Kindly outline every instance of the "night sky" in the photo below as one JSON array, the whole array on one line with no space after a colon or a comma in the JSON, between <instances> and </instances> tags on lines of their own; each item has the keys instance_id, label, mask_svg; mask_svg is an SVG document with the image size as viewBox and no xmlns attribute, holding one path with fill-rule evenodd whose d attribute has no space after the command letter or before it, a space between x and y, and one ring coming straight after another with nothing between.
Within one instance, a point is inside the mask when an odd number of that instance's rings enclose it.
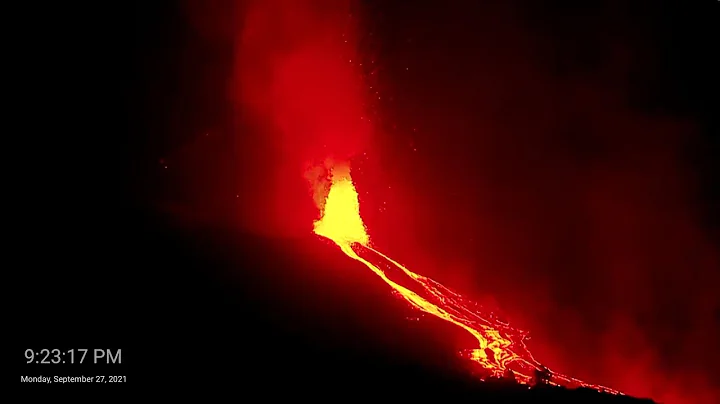
<instances>
[{"instance_id":1,"label":"night sky","mask_svg":"<svg viewBox=\"0 0 720 404\"><path fill-rule=\"evenodd\" d=\"M190 343L181 330L185 326L238 335L229 323L243 323L242 302L207 315L234 294L250 293L258 301L273 300L271 312L295 313L286 306L308 300L306 309L336 305L347 308L352 316L321 309L312 327L333 329L332 316L353 317L360 346L375 337L391 348L414 336L403 322L367 319L397 302L366 273L311 237L311 222L318 217L303 167L331 156L351 161L364 219L374 243L414 271L432 277L487 304L498 305L514 325L532 331L532 351L543 362L573 376L670 403L711 403L718 399L720 320L720 241L717 92L718 61L713 53L720 3L700 0L694 6L646 1L608 1L585 4L569 1L402 2L398 1L266 1L139 1L127 23L131 67L108 76L128 93L127 130L118 141L130 151L123 164L131 209L122 231L93 226L113 247L104 246L123 277L105 291L77 291L69 300L86 302L99 299L122 313L119 322L98 321L137 344L143 340L143 326L155 345L176 338ZM449 351L466 343L461 336L441 332ZM234 343L230 337L205 337L222 348ZM291 299L275 299L296 284ZM253 251L253 264L242 264L247 251ZM394 328L377 338L377 325ZM94 273L89 262L76 273ZM336 340L351 331L334 331Z\"/></svg>"}]
</instances>

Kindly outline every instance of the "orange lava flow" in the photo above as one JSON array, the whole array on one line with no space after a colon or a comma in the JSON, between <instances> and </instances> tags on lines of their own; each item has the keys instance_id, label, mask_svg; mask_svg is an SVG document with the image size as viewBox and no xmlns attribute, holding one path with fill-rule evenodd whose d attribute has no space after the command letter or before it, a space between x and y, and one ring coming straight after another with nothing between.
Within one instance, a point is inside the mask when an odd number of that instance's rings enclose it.
<instances>
[{"instance_id":1,"label":"orange lava flow","mask_svg":"<svg viewBox=\"0 0 720 404\"><path fill-rule=\"evenodd\" d=\"M314 223L314 232L335 242L346 255L368 267L414 308L442 319L466 331L477 340L478 347L462 352L464 356L481 366L489 376L501 377L511 370L519 383L531 383L536 372L548 370L532 356L525 343L528 336L526 332L516 329L496 318L493 314L478 311L477 305L452 290L429 278L416 274L394 260L371 247L369 236L360 214L358 195L351 178L349 168L336 166L331 173L331 186L321 210L321 219ZM623 394L606 387L590 384L551 371L549 383L572 388L587 387L614 394ZM405 278L402 284L411 286L404 286L391 279L383 266L398 270ZM366 255L373 257L372 261Z\"/></svg>"}]
</instances>

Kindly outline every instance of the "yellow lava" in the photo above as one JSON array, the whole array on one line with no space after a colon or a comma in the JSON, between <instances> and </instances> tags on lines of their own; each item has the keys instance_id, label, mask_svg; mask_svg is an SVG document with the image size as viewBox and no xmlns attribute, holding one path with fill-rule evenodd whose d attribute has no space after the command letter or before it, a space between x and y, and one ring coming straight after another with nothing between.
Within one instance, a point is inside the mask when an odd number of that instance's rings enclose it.
<instances>
[{"instance_id":1,"label":"yellow lava","mask_svg":"<svg viewBox=\"0 0 720 404\"><path fill-rule=\"evenodd\" d=\"M355 242L366 246L369 242L369 237L359 211L359 204L358 195L350 176L349 168L335 168L332 173L332 183L322 213L322 218L314 223L314 232L335 242L339 245L351 245Z\"/></svg>"},{"instance_id":2,"label":"yellow lava","mask_svg":"<svg viewBox=\"0 0 720 404\"><path fill-rule=\"evenodd\" d=\"M530 383L536 370L546 369L531 355L524 342L527 336L525 332L513 328L490 315L474 310L474 304L459 294L431 279L414 273L389 257L370 247L370 239L360 213L358 194L350 176L349 166L336 166L331 171L331 185L321 212L321 219L314 223L314 232L335 242L347 256L364 264L390 286L413 307L453 324L471 334L478 341L478 346L466 352L465 356L482 367L489 375L500 377L509 369L513 371L518 382ZM381 268L360 255L357 251L369 251L379 258L401 270L426 297L391 280ZM560 384L569 387L589 387L616 394L623 394L614 390L601 386L589 384L573 378L552 372L551 384Z\"/></svg>"}]
</instances>

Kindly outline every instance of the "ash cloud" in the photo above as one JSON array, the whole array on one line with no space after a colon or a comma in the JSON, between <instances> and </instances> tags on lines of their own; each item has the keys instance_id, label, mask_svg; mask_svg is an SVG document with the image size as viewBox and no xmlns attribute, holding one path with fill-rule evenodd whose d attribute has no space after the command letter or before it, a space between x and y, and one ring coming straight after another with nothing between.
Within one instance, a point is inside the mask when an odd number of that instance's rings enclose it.
<instances>
[{"instance_id":1,"label":"ash cloud","mask_svg":"<svg viewBox=\"0 0 720 404\"><path fill-rule=\"evenodd\" d=\"M357 16L353 16L352 1L320 1L258 0L245 2L242 12L243 27L236 34L236 55L234 96L245 121L261 137L255 140L265 146L264 153L252 155L252 150L241 150L251 169L265 176L260 198L266 206L265 223L256 223L256 216L246 220L251 227L277 235L306 235L318 213L313 201L317 202L317 189L323 188L324 175L318 175L317 170L325 168L328 158L346 160L364 151L369 140L371 127L361 119L365 114L365 86L357 65L356 30ZM310 179L310 185L302 179Z\"/></svg>"}]
</instances>

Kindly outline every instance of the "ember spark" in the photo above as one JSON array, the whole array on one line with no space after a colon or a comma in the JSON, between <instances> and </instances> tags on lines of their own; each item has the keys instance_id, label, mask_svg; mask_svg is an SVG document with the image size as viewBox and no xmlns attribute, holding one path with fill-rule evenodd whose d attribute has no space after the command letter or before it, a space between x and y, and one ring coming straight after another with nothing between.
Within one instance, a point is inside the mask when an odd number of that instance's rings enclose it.
<instances>
[{"instance_id":1,"label":"ember spark","mask_svg":"<svg viewBox=\"0 0 720 404\"><path fill-rule=\"evenodd\" d=\"M491 313L484 313L476 309L477 305L454 291L431 279L413 272L391 258L371 247L370 239L360 213L358 196L347 166L335 166L331 172L331 185L321 211L321 219L314 223L314 232L333 241L349 257L360 262L369 268L415 309L433 315L466 331L477 340L477 347L462 352L463 356L476 363L490 376L501 377L511 370L517 381L526 384L531 383L537 371L548 371L545 367L532 356L525 343L528 337L527 333L499 320ZM623 394L610 388L591 384L551 371L549 383L572 388L587 387L614 394ZM404 276L403 285L391 279L383 267L395 268Z\"/></svg>"}]
</instances>

